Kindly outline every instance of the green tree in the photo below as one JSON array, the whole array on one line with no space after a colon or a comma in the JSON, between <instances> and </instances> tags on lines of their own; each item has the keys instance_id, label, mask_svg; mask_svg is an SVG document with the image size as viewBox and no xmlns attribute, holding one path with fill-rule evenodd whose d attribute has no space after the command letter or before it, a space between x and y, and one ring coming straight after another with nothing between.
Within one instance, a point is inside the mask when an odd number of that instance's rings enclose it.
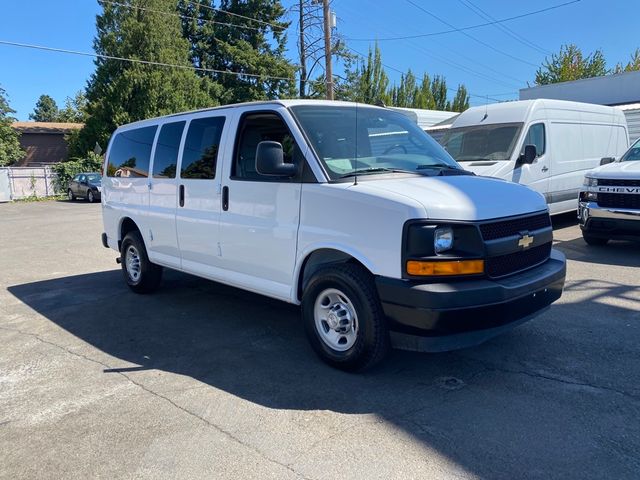
<instances>
[{"instance_id":1,"label":"green tree","mask_svg":"<svg viewBox=\"0 0 640 480\"><path fill-rule=\"evenodd\" d=\"M536 72L535 83L538 85L544 85L568 81L605 75L609 73L603 53L599 49L585 57L580 48L573 44L568 44L561 47L559 53L552 55L550 60L547 58L543 64Z\"/></svg>"},{"instance_id":2,"label":"green tree","mask_svg":"<svg viewBox=\"0 0 640 480\"><path fill-rule=\"evenodd\" d=\"M72 97L67 97L65 101L65 107L59 111L58 117L58 121L72 123L84 123L87 118L87 97L83 91L79 91Z\"/></svg>"},{"instance_id":3,"label":"green tree","mask_svg":"<svg viewBox=\"0 0 640 480\"><path fill-rule=\"evenodd\" d=\"M415 108L428 109L435 109L436 107L434 98L433 94L431 90L431 82L430 78L428 74L424 73L421 83L415 96L414 105Z\"/></svg>"},{"instance_id":4,"label":"green tree","mask_svg":"<svg viewBox=\"0 0 640 480\"><path fill-rule=\"evenodd\" d=\"M456 94L454 98L451 107L451 111L462 112L469 108L470 97L465 86L462 84L460 84L457 89Z\"/></svg>"},{"instance_id":5,"label":"green tree","mask_svg":"<svg viewBox=\"0 0 640 480\"><path fill-rule=\"evenodd\" d=\"M382 103L386 104L390 104L392 100L389 89L389 80L382 64L381 54L377 43L372 51L370 47L366 62L360 62L355 69L347 72L347 78L342 98L354 101L372 104Z\"/></svg>"},{"instance_id":6,"label":"green tree","mask_svg":"<svg viewBox=\"0 0 640 480\"><path fill-rule=\"evenodd\" d=\"M199 72L222 86L221 103L251 101L295 96L294 66L285 58L286 42L286 29L290 23L283 20L286 11L279 0L221 0L219 8L215 9L213 0L179 0L177 9L183 17L183 34L191 47L191 60L195 66L206 69L216 70L216 72Z\"/></svg>"},{"instance_id":7,"label":"green tree","mask_svg":"<svg viewBox=\"0 0 640 480\"><path fill-rule=\"evenodd\" d=\"M96 142L104 149L110 135L119 125L146 118L215 105L220 92L219 88L208 79L198 77L191 68L188 42L183 38L180 18L166 13L176 13L174 0L133 0L127 5L102 2L103 12L96 17L97 35L94 41L94 48L97 54L184 66L185 68L167 67L100 58L96 59L96 70L88 82L87 93L86 121L71 149L71 155L80 157L93 150Z\"/></svg>"},{"instance_id":8,"label":"green tree","mask_svg":"<svg viewBox=\"0 0 640 480\"><path fill-rule=\"evenodd\" d=\"M29 116L30 119L37 122L54 122L58 121L59 110L55 100L51 96L43 94L39 98L36 104L33 112Z\"/></svg>"},{"instance_id":9,"label":"green tree","mask_svg":"<svg viewBox=\"0 0 640 480\"><path fill-rule=\"evenodd\" d=\"M11 126L15 119L12 115L16 112L9 106L7 98L6 91L0 86L0 167L11 165L24 157L24 152L21 148L19 142L19 133Z\"/></svg>"},{"instance_id":10,"label":"green tree","mask_svg":"<svg viewBox=\"0 0 640 480\"><path fill-rule=\"evenodd\" d=\"M435 75L433 79L431 85L431 91L434 101L435 109L440 110L450 110L451 107L447 108L447 87L445 78L439 75Z\"/></svg>"},{"instance_id":11,"label":"green tree","mask_svg":"<svg viewBox=\"0 0 640 480\"><path fill-rule=\"evenodd\" d=\"M640 71L640 48L636 48L636 49L632 54L629 62L624 66L620 63L617 64L615 68L614 73L619 73L633 71Z\"/></svg>"}]
</instances>

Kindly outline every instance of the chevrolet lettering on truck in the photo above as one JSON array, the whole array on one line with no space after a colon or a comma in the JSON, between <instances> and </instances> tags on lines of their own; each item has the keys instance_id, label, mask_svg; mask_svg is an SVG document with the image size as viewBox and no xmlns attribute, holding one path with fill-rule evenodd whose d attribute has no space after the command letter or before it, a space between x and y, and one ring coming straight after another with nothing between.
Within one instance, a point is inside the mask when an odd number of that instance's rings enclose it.
<instances>
[{"instance_id":1,"label":"chevrolet lettering on truck","mask_svg":"<svg viewBox=\"0 0 640 480\"><path fill-rule=\"evenodd\" d=\"M552 247L552 226L544 197L529 188L502 180L477 176L463 169L452 157L406 116L390 109L345 102L289 100L231 105L137 122L117 128L110 140L105 159L102 200L104 226L103 245L118 251L124 279L134 293L151 293L159 287L164 268L174 269L301 306L303 327L314 350L326 363L349 372L366 369L381 361L390 346L421 351L445 351L476 345L541 313L561 296L565 279L565 257Z\"/></svg>"}]
</instances>

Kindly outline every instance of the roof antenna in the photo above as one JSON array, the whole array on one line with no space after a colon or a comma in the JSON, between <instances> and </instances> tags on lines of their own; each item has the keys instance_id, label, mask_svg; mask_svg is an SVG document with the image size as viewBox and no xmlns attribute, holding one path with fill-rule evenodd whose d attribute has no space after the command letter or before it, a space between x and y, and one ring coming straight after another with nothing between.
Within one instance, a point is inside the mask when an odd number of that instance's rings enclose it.
<instances>
[{"instance_id":1,"label":"roof antenna","mask_svg":"<svg viewBox=\"0 0 640 480\"><path fill-rule=\"evenodd\" d=\"M482 117L481 122L488 118L488 111L487 113L488 105L488 94L486 97L485 108L485 112L483 118Z\"/></svg>"},{"instance_id":2,"label":"roof antenna","mask_svg":"<svg viewBox=\"0 0 640 480\"><path fill-rule=\"evenodd\" d=\"M358 186L357 170L358 172L358 115L358 103L356 100L355 105L355 159L354 182L354 186Z\"/></svg>"}]
</instances>

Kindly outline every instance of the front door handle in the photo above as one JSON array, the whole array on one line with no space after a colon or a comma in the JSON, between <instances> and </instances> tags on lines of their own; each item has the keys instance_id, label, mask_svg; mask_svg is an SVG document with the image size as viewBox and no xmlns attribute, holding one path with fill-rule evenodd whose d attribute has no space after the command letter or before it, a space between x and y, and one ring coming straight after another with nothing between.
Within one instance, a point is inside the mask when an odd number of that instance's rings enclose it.
<instances>
[{"instance_id":1,"label":"front door handle","mask_svg":"<svg viewBox=\"0 0 640 480\"><path fill-rule=\"evenodd\" d=\"M541 170L543 171L541 172L546 172L550 169L546 166L547 165L543 166Z\"/></svg>"},{"instance_id":2,"label":"front door handle","mask_svg":"<svg viewBox=\"0 0 640 480\"><path fill-rule=\"evenodd\" d=\"M179 205L180 207L184 207L184 185L180 185L179 188Z\"/></svg>"},{"instance_id":3,"label":"front door handle","mask_svg":"<svg viewBox=\"0 0 640 480\"><path fill-rule=\"evenodd\" d=\"M228 186L224 186L222 190L222 207L223 211L227 211L229 207L229 190Z\"/></svg>"}]
</instances>

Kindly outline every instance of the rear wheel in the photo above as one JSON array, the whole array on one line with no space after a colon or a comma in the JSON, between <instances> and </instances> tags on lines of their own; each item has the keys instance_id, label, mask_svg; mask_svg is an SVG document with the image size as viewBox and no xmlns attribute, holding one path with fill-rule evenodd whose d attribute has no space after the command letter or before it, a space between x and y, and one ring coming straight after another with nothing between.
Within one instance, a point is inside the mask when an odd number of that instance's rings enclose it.
<instances>
[{"instance_id":1,"label":"rear wheel","mask_svg":"<svg viewBox=\"0 0 640 480\"><path fill-rule=\"evenodd\" d=\"M139 232L135 231L127 234L122 242L121 251L121 263L123 275L127 284L131 290L137 293L150 293L158 289L161 281L163 268L149 261L144 243Z\"/></svg>"},{"instance_id":2,"label":"rear wheel","mask_svg":"<svg viewBox=\"0 0 640 480\"><path fill-rule=\"evenodd\" d=\"M75 199L76 198L71 189L68 189L67 196L69 201L74 201Z\"/></svg>"},{"instance_id":3,"label":"rear wheel","mask_svg":"<svg viewBox=\"0 0 640 480\"><path fill-rule=\"evenodd\" d=\"M609 240L606 238L601 238L592 236L587 233L583 231L582 235L584 240L588 245L595 246L603 246L607 244Z\"/></svg>"},{"instance_id":4,"label":"rear wheel","mask_svg":"<svg viewBox=\"0 0 640 480\"><path fill-rule=\"evenodd\" d=\"M342 264L321 269L312 277L303 295L302 306L303 321L308 338L316 353L327 363L336 368L348 371L360 371L372 367L383 359L389 349L389 340L385 317L380 304L372 277L363 267L353 264Z\"/></svg>"}]
</instances>

